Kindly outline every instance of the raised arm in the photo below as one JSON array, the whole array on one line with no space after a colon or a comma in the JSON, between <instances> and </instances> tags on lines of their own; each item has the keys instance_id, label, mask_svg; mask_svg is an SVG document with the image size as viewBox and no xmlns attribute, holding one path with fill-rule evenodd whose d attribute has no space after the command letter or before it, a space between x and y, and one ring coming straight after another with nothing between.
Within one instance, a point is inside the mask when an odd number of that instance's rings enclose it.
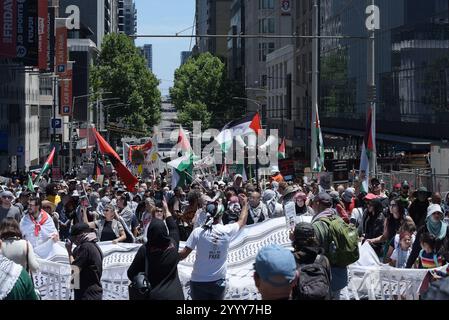
<instances>
[{"instance_id":1,"label":"raised arm","mask_svg":"<svg viewBox=\"0 0 449 320\"><path fill-rule=\"evenodd\" d=\"M245 194L240 194L239 197L242 204L242 208L241 213L237 222L240 228L240 229L244 227L245 226L247 222L248 212L248 200Z\"/></svg>"}]
</instances>

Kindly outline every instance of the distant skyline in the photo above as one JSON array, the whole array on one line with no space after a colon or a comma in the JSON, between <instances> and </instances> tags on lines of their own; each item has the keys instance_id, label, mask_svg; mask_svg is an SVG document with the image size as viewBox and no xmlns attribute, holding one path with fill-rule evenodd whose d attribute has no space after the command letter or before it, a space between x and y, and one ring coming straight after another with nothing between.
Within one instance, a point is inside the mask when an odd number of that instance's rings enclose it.
<instances>
[{"instance_id":1,"label":"distant skyline","mask_svg":"<svg viewBox=\"0 0 449 320\"><path fill-rule=\"evenodd\" d=\"M137 11L137 34L174 34L179 32L192 26L194 22L195 8L195 0L135 0ZM146 44L152 44L153 50L153 72L161 82L159 87L161 91L162 95L169 95L169 89L173 84L174 72L180 65L180 55L181 51L188 51L192 49L195 42L195 39L183 38L178 39L170 38L137 38L135 44L142 47ZM189 29L181 34L190 34L195 30Z\"/></svg>"}]
</instances>

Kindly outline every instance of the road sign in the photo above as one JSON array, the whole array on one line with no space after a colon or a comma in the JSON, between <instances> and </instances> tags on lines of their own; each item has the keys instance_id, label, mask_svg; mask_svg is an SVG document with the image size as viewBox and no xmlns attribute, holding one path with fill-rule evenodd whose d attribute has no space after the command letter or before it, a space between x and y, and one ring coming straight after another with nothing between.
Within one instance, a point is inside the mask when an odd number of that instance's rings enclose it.
<instances>
[{"instance_id":1,"label":"road sign","mask_svg":"<svg viewBox=\"0 0 449 320\"><path fill-rule=\"evenodd\" d=\"M62 119L60 118L52 118L51 121L51 128L54 129L61 129L62 127Z\"/></svg>"}]
</instances>

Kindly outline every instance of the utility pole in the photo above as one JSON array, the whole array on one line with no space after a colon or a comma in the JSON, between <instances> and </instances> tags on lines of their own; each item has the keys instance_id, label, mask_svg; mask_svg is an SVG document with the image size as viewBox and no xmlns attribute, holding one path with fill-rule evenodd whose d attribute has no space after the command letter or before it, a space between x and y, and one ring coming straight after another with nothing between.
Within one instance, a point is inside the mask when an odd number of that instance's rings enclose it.
<instances>
[{"instance_id":1,"label":"utility pole","mask_svg":"<svg viewBox=\"0 0 449 320\"><path fill-rule=\"evenodd\" d=\"M377 176L377 161L376 138L376 85L375 62L375 30L380 28L380 15L379 8L375 4L375 0L368 0L369 5L366 9L366 13L370 14L367 19L366 24L369 36L367 55L368 66L367 75L368 76L367 91L368 108L371 108L372 119L371 126L371 132L373 143L373 149L369 164L370 170L369 174L373 177Z\"/></svg>"},{"instance_id":2,"label":"utility pole","mask_svg":"<svg viewBox=\"0 0 449 320\"><path fill-rule=\"evenodd\" d=\"M58 164L58 156L59 148L56 148L56 106L57 102L56 98L58 93L57 91L58 83L58 76L56 75L52 77L53 83L53 115L52 128L53 126L52 146L55 147L54 162L54 163L53 167ZM51 175L53 181L54 178L53 169Z\"/></svg>"},{"instance_id":3,"label":"utility pole","mask_svg":"<svg viewBox=\"0 0 449 320\"><path fill-rule=\"evenodd\" d=\"M319 71L318 67L319 59L319 38L318 40L319 32L319 0L314 0L313 9L313 29L312 52L312 93L311 134L311 141L310 164L310 168L313 169L315 161L317 160L317 138L316 127L318 107L318 89Z\"/></svg>"}]
</instances>

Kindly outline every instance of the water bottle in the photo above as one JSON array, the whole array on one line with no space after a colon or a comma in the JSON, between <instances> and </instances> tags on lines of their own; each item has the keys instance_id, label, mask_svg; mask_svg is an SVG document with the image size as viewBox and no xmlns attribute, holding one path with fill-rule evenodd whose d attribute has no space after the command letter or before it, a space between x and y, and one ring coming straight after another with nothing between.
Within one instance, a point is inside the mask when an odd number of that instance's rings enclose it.
<instances>
[{"instance_id":1,"label":"water bottle","mask_svg":"<svg viewBox=\"0 0 449 320\"><path fill-rule=\"evenodd\" d=\"M336 254L337 249L336 245L334 241L332 241L330 245L330 254L331 256Z\"/></svg>"}]
</instances>

